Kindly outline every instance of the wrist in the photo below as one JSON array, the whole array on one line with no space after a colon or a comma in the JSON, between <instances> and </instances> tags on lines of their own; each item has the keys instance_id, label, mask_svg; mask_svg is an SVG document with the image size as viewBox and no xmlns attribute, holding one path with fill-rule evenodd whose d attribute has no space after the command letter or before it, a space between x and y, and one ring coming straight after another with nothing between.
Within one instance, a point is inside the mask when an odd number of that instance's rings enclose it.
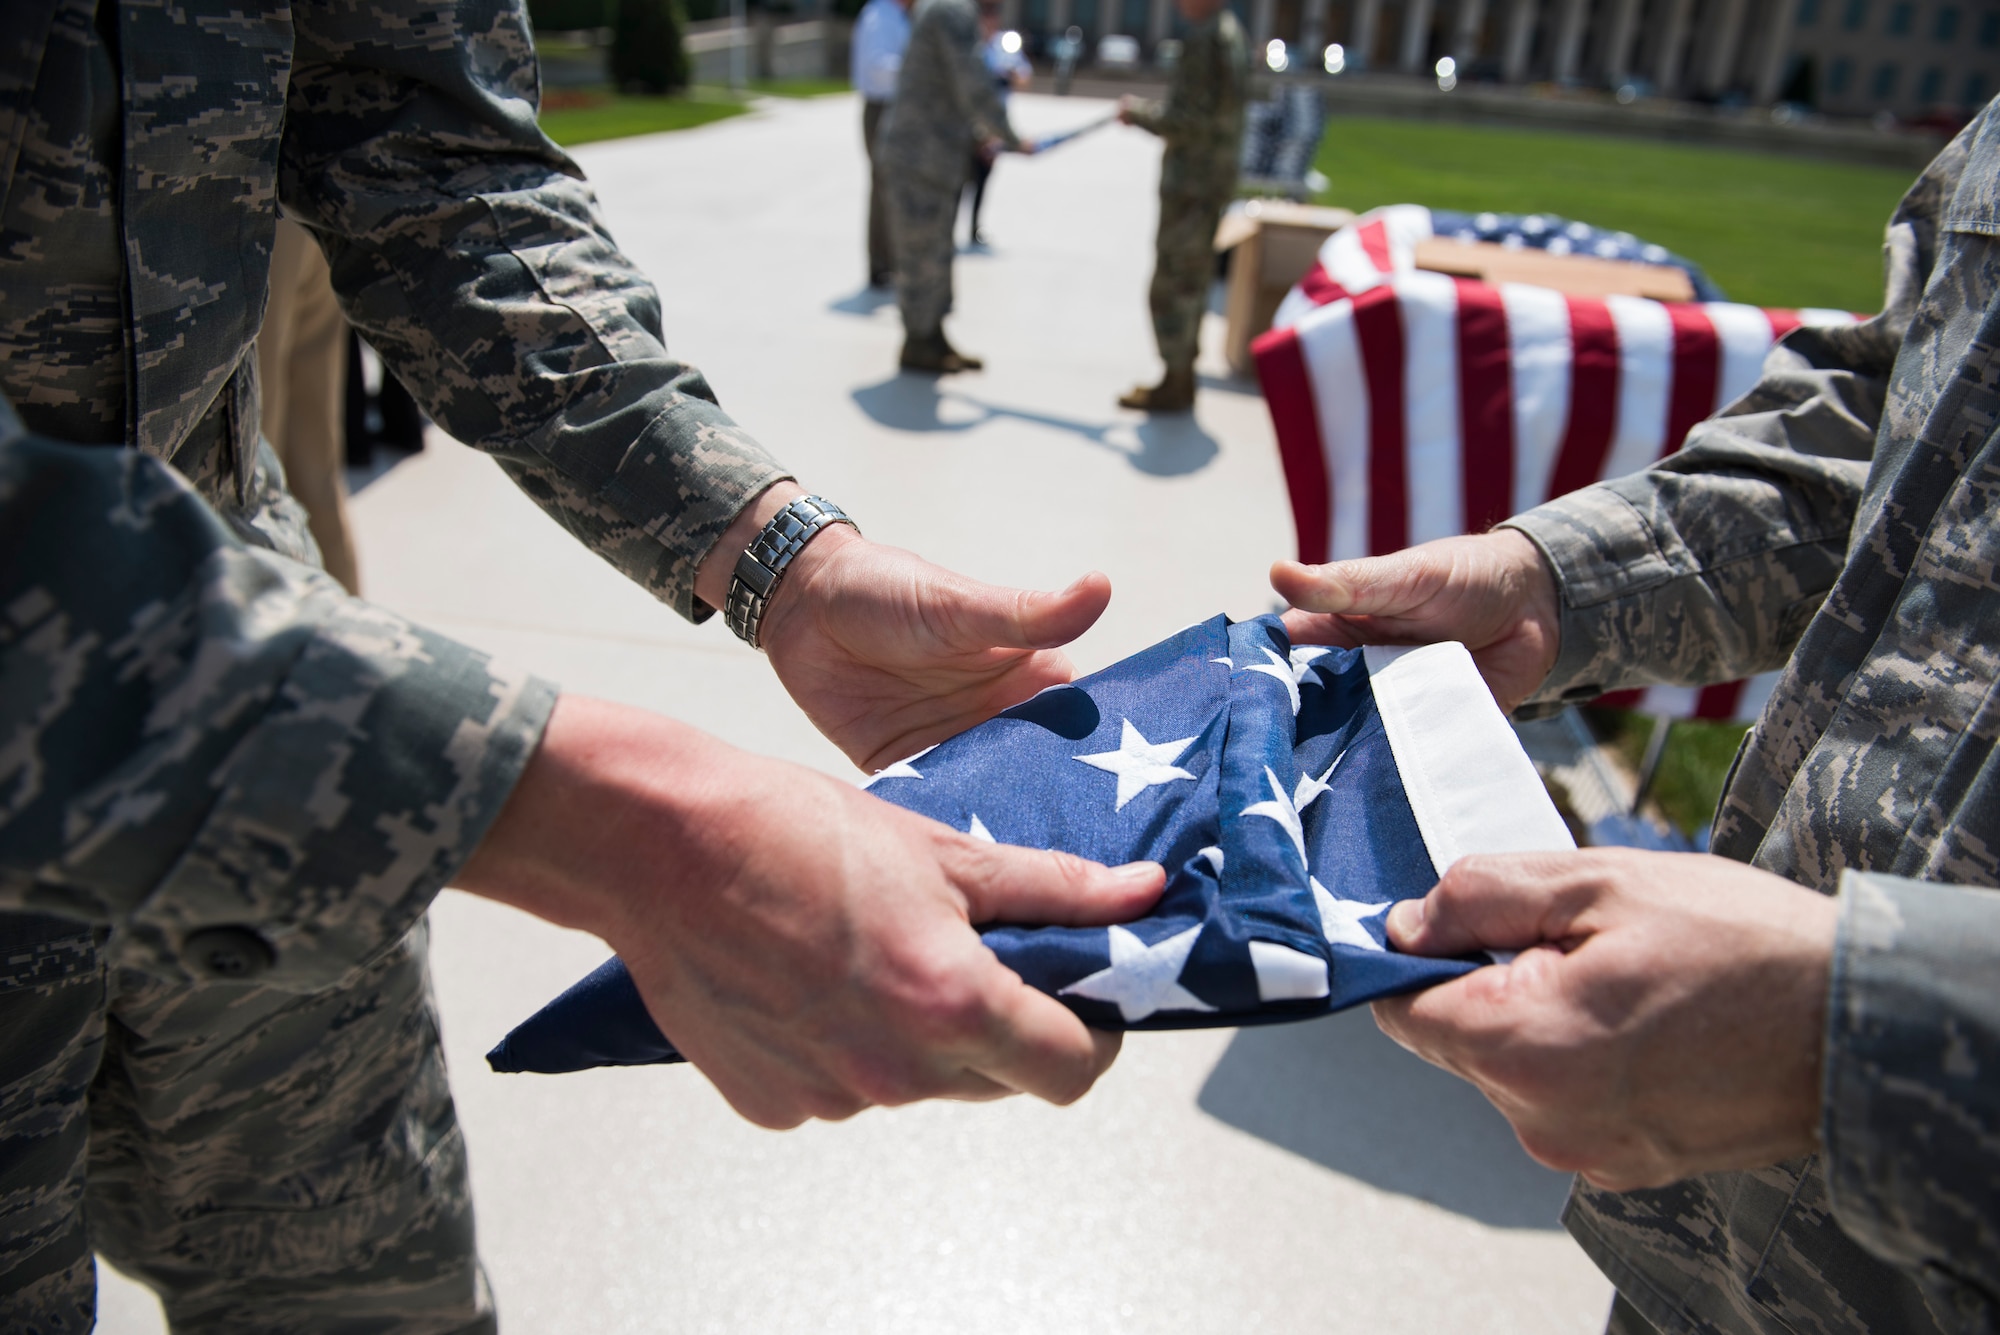
<instances>
[{"instance_id":1,"label":"wrist","mask_svg":"<svg viewBox=\"0 0 2000 1335\"><path fill-rule=\"evenodd\" d=\"M455 881L457 888L516 907L552 923L615 940L630 911L622 887L659 884L657 871L618 865L630 841L618 836L622 827L646 830L650 847L682 845L678 831L693 824L689 810L717 769L725 767L731 748L691 727L644 710L566 694L558 699L542 738L500 814Z\"/></svg>"},{"instance_id":2,"label":"wrist","mask_svg":"<svg viewBox=\"0 0 2000 1335\"><path fill-rule=\"evenodd\" d=\"M783 507L806 493L797 482L786 479L774 483L749 502L711 548L698 567L695 587L697 597L714 611L723 610L737 560L769 520Z\"/></svg>"}]
</instances>

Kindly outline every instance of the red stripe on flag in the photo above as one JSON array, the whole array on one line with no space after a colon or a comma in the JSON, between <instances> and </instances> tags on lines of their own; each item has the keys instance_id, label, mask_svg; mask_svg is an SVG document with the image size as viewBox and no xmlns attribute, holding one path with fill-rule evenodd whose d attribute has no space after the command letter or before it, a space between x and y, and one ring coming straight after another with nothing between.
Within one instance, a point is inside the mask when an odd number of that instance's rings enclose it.
<instances>
[{"instance_id":1,"label":"red stripe on flag","mask_svg":"<svg viewBox=\"0 0 2000 1335\"><path fill-rule=\"evenodd\" d=\"M1408 483L1406 450L1405 343L1399 302L1393 285L1385 284L1354 298L1353 317L1369 396L1370 438L1369 550L1375 554L1393 553L1408 545Z\"/></svg>"},{"instance_id":2,"label":"red stripe on flag","mask_svg":"<svg viewBox=\"0 0 2000 1335\"><path fill-rule=\"evenodd\" d=\"M1615 433L1620 374L1618 336L1608 305L1600 299L1569 297L1567 301L1572 344L1569 411L1564 439L1560 445L1549 491L1550 499L1599 481Z\"/></svg>"},{"instance_id":3,"label":"red stripe on flag","mask_svg":"<svg viewBox=\"0 0 2000 1335\"><path fill-rule=\"evenodd\" d=\"M1465 533L1480 534L1511 514L1515 447L1510 368L1510 343L1504 306L1497 286L1462 279L1456 281L1462 491Z\"/></svg>"},{"instance_id":4,"label":"red stripe on flag","mask_svg":"<svg viewBox=\"0 0 2000 1335\"><path fill-rule=\"evenodd\" d=\"M1363 224L1357 231L1357 237L1365 253L1379 272L1387 274L1393 271L1393 261L1385 224L1379 220Z\"/></svg>"},{"instance_id":5,"label":"red stripe on flag","mask_svg":"<svg viewBox=\"0 0 2000 1335\"><path fill-rule=\"evenodd\" d=\"M1803 323L1797 310L1777 309L1766 308L1764 312L1771 325L1773 341L1780 340Z\"/></svg>"},{"instance_id":6,"label":"red stripe on flag","mask_svg":"<svg viewBox=\"0 0 2000 1335\"><path fill-rule=\"evenodd\" d=\"M1724 721L1734 720L1746 686L1744 681L1738 680L1704 687L1698 693L1693 716L1698 719Z\"/></svg>"},{"instance_id":7,"label":"red stripe on flag","mask_svg":"<svg viewBox=\"0 0 2000 1335\"><path fill-rule=\"evenodd\" d=\"M1596 707L1635 710L1641 705L1645 692L1641 689L1627 689L1608 693L1586 703L1592 707Z\"/></svg>"},{"instance_id":8,"label":"red stripe on flag","mask_svg":"<svg viewBox=\"0 0 2000 1335\"><path fill-rule=\"evenodd\" d=\"M1672 369L1666 434L1662 446L1662 456L1678 451L1691 427L1714 413L1720 375L1720 341L1711 319L1698 303L1663 303L1671 321L1673 338Z\"/></svg>"},{"instance_id":9,"label":"red stripe on flag","mask_svg":"<svg viewBox=\"0 0 2000 1335\"><path fill-rule=\"evenodd\" d=\"M1288 328L1266 332L1251 344L1254 362L1273 421L1297 532L1299 561L1321 564L1330 558L1330 492L1328 466L1307 365L1295 331Z\"/></svg>"},{"instance_id":10,"label":"red stripe on flag","mask_svg":"<svg viewBox=\"0 0 2000 1335\"><path fill-rule=\"evenodd\" d=\"M1320 263L1316 262L1301 279L1298 286L1305 296L1316 305L1327 305L1348 295L1347 291L1331 277Z\"/></svg>"}]
</instances>

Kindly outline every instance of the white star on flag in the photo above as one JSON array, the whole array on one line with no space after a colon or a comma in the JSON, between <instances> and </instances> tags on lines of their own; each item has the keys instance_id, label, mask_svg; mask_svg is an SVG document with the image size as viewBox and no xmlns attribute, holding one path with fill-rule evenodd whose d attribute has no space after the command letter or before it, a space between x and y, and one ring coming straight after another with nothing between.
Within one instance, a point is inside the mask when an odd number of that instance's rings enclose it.
<instances>
[{"instance_id":1,"label":"white star on flag","mask_svg":"<svg viewBox=\"0 0 2000 1335\"><path fill-rule=\"evenodd\" d=\"M990 843L997 843L997 841L984 824L980 817L975 812L970 819L970 825L967 833L973 838Z\"/></svg>"},{"instance_id":2,"label":"white star on flag","mask_svg":"<svg viewBox=\"0 0 2000 1335\"><path fill-rule=\"evenodd\" d=\"M1321 917L1323 934L1330 944L1344 945L1380 953L1384 948L1363 925L1363 920L1385 913L1393 901L1371 904L1360 901L1337 899L1315 878L1311 878L1311 888Z\"/></svg>"},{"instance_id":3,"label":"white star on flag","mask_svg":"<svg viewBox=\"0 0 2000 1335\"><path fill-rule=\"evenodd\" d=\"M1293 714L1298 715L1302 703L1298 677L1289 661L1265 646L1262 650L1269 662L1249 665L1245 671L1267 675L1279 681L1286 689Z\"/></svg>"},{"instance_id":4,"label":"white star on flag","mask_svg":"<svg viewBox=\"0 0 2000 1335\"><path fill-rule=\"evenodd\" d=\"M1116 1004L1127 1023L1135 1023L1159 1011L1173 1010L1210 1012L1216 1009L1183 988L1178 980L1202 928L1199 924L1151 946L1125 927L1113 926L1108 929L1109 967L1061 989L1059 995L1076 995Z\"/></svg>"},{"instance_id":5,"label":"white star on flag","mask_svg":"<svg viewBox=\"0 0 2000 1335\"><path fill-rule=\"evenodd\" d=\"M925 748L874 773L862 786L866 789L881 780L899 778L922 779L924 776L914 768L914 762L935 749L934 745Z\"/></svg>"},{"instance_id":6,"label":"white star on flag","mask_svg":"<svg viewBox=\"0 0 2000 1335\"><path fill-rule=\"evenodd\" d=\"M1117 779L1115 810L1119 810L1146 788L1180 779L1193 780L1195 775L1173 764L1196 738L1190 737L1163 743L1149 743L1128 718L1123 720L1119 750L1072 757L1078 761L1115 775Z\"/></svg>"},{"instance_id":7,"label":"white star on flag","mask_svg":"<svg viewBox=\"0 0 2000 1335\"><path fill-rule=\"evenodd\" d=\"M1320 795L1330 790L1330 777L1346 754L1344 750L1335 756L1325 772L1316 778L1308 774L1301 775L1293 797L1293 804L1296 810L1302 813L1307 806Z\"/></svg>"},{"instance_id":8,"label":"white star on flag","mask_svg":"<svg viewBox=\"0 0 2000 1335\"><path fill-rule=\"evenodd\" d=\"M1261 816L1277 822L1291 838L1299 853L1303 865L1307 860L1303 827L1299 808L1287 794L1273 771L1266 765L1265 771L1272 795L1272 799L1252 804L1243 810L1242 816Z\"/></svg>"}]
</instances>

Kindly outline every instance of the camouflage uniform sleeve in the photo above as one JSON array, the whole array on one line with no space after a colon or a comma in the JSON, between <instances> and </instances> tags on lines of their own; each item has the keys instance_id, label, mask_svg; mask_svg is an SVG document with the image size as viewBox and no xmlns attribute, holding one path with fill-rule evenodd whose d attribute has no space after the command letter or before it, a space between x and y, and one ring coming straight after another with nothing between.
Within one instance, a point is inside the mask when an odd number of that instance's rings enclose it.
<instances>
[{"instance_id":1,"label":"camouflage uniform sleeve","mask_svg":"<svg viewBox=\"0 0 2000 1335\"><path fill-rule=\"evenodd\" d=\"M1556 574L1562 603L1559 661L1529 705L1592 697L1608 690L1659 683L1705 684L1781 667L1840 571L1875 444L1891 370L1934 262L1938 224L1965 158L1962 151L1946 150L1914 185L1889 225L1885 249L1887 289L1883 313L1857 326L1797 329L1767 358L1762 379L1745 397L1690 432L1684 449L1645 472L1588 487L1505 521L1537 543Z\"/></svg>"},{"instance_id":2,"label":"camouflage uniform sleeve","mask_svg":"<svg viewBox=\"0 0 2000 1335\"><path fill-rule=\"evenodd\" d=\"M1128 116L1129 122L1172 143L1201 135L1213 122L1218 113L1215 104L1220 90L1208 79L1200 77L1217 63L1215 25L1187 37L1165 100L1136 102Z\"/></svg>"},{"instance_id":3,"label":"camouflage uniform sleeve","mask_svg":"<svg viewBox=\"0 0 2000 1335\"><path fill-rule=\"evenodd\" d=\"M720 408L700 372L670 357L663 343L658 295L610 238L579 169L537 129L538 66L519 0L471 0L443 7L406 0L310 0L294 6L296 40L279 174L282 206L318 234L347 313L446 431L487 451L555 519L622 572L693 620L709 614L693 595L695 568L742 507L786 472Z\"/></svg>"},{"instance_id":4,"label":"camouflage uniform sleeve","mask_svg":"<svg viewBox=\"0 0 2000 1335\"><path fill-rule=\"evenodd\" d=\"M1848 870L1840 884L1841 916L1829 1000L1822 1122L1823 1156L1833 1213L1848 1234L1891 1263L1990 1294L2000 1290L2000 1199L1993 1185L1993 1131L2000 1123L2000 994L2000 896L1993 891Z\"/></svg>"},{"instance_id":5,"label":"camouflage uniform sleeve","mask_svg":"<svg viewBox=\"0 0 2000 1335\"><path fill-rule=\"evenodd\" d=\"M981 57L977 12L970 6L953 7L939 15L940 21L949 21L944 33L949 37L953 95L962 115L980 141L998 138L1009 148L1019 148L1020 141L1010 122L992 76Z\"/></svg>"},{"instance_id":6,"label":"camouflage uniform sleeve","mask_svg":"<svg viewBox=\"0 0 2000 1335\"><path fill-rule=\"evenodd\" d=\"M485 834L537 744L556 694L551 686L348 595L324 573L240 541L172 468L135 450L66 446L28 435L0 398L0 797L0 909L46 911L108 927L112 962L175 980L198 975L203 933L268 952L270 967L257 980L297 991L323 987L395 946Z\"/></svg>"}]
</instances>

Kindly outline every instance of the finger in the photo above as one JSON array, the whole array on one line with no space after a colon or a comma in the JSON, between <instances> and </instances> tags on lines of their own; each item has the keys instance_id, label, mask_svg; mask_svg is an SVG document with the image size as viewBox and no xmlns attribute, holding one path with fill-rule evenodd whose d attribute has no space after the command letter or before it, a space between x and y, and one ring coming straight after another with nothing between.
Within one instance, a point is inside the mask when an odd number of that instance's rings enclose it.
<instances>
[{"instance_id":1,"label":"finger","mask_svg":"<svg viewBox=\"0 0 2000 1335\"><path fill-rule=\"evenodd\" d=\"M1111 868L1064 853L989 844L954 834L941 858L948 875L965 899L969 920L975 923L1006 922L1040 925L1094 926L1127 921L1151 908L1165 886L1165 870L1160 864L1142 861Z\"/></svg>"},{"instance_id":2,"label":"finger","mask_svg":"<svg viewBox=\"0 0 2000 1335\"><path fill-rule=\"evenodd\" d=\"M988 1054L971 1064L982 1074L1009 1087L1061 1106L1081 1098L1116 1058L1123 1036L1090 1028L1062 1004L1009 975L1012 985L994 1004L1000 1027ZM993 968L1006 972L996 961Z\"/></svg>"},{"instance_id":3,"label":"finger","mask_svg":"<svg viewBox=\"0 0 2000 1335\"><path fill-rule=\"evenodd\" d=\"M1331 614L1394 616L1407 613L1433 595L1440 573L1432 559L1411 550L1388 555L1312 566L1293 561L1276 561L1269 572L1272 586L1292 606L1301 610Z\"/></svg>"},{"instance_id":4,"label":"finger","mask_svg":"<svg viewBox=\"0 0 2000 1335\"><path fill-rule=\"evenodd\" d=\"M1539 943L1565 940L1573 930L1577 912L1590 897L1591 880L1577 876L1577 853L1470 856L1457 860L1427 897L1399 902L1388 911L1386 926L1391 944L1408 954L1452 957L1483 949L1522 950Z\"/></svg>"},{"instance_id":5,"label":"finger","mask_svg":"<svg viewBox=\"0 0 2000 1335\"><path fill-rule=\"evenodd\" d=\"M1112 584L1106 575L1092 570L1059 592L1022 591L967 580L956 615L957 640L963 645L1025 649L1046 649L1069 643L1090 628L1108 606Z\"/></svg>"}]
</instances>

